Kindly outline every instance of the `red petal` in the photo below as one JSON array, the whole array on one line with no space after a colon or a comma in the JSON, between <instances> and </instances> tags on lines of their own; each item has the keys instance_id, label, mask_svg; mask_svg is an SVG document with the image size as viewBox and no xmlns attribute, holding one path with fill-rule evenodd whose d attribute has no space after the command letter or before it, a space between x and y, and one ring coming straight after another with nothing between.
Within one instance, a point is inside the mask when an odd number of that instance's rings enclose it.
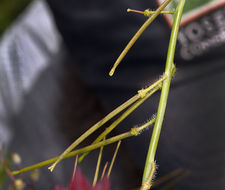
<instances>
[{"instance_id":1,"label":"red petal","mask_svg":"<svg viewBox=\"0 0 225 190\"><path fill-rule=\"evenodd\" d=\"M75 175L70 184L68 190L91 190L91 186L89 182L83 175L80 168L77 168L75 174Z\"/></svg>"},{"instance_id":2,"label":"red petal","mask_svg":"<svg viewBox=\"0 0 225 190\"><path fill-rule=\"evenodd\" d=\"M95 190L110 190L110 181L108 177L106 177L101 181L96 184L96 186L92 189Z\"/></svg>"}]
</instances>

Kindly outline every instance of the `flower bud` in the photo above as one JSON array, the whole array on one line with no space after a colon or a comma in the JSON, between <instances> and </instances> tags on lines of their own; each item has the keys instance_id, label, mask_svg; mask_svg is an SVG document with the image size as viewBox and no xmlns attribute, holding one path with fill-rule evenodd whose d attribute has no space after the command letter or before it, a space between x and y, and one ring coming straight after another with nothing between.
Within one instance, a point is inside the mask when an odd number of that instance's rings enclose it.
<instances>
[{"instance_id":1,"label":"flower bud","mask_svg":"<svg viewBox=\"0 0 225 190\"><path fill-rule=\"evenodd\" d=\"M24 189L25 185L25 183L20 179L16 179L15 184L16 190L20 190Z\"/></svg>"},{"instance_id":2,"label":"flower bud","mask_svg":"<svg viewBox=\"0 0 225 190\"><path fill-rule=\"evenodd\" d=\"M40 175L39 169L34 169L36 170L33 170L30 176L30 179L34 182L38 180Z\"/></svg>"},{"instance_id":3,"label":"flower bud","mask_svg":"<svg viewBox=\"0 0 225 190\"><path fill-rule=\"evenodd\" d=\"M21 164L21 157L18 155L20 154L14 153L12 155L13 164L14 163L17 165Z\"/></svg>"}]
</instances>

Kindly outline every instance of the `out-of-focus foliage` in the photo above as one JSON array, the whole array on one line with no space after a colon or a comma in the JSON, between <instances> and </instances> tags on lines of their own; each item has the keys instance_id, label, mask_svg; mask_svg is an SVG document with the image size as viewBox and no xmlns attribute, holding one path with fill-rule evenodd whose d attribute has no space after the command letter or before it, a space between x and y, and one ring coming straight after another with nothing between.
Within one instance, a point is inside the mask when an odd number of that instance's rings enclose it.
<instances>
[{"instance_id":1,"label":"out-of-focus foliage","mask_svg":"<svg viewBox=\"0 0 225 190\"><path fill-rule=\"evenodd\" d=\"M0 190L2 188L3 184L7 178L7 175L1 163L0 164Z\"/></svg>"},{"instance_id":2,"label":"out-of-focus foliage","mask_svg":"<svg viewBox=\"0 0 225 190\"><path fill-rule=\"evenodd\" d=\"M3 166L0 161L0 188L1 190L3 185L8 179L8 175L7 175ZM4 161L8 168L11 168L12 162L10 156L11 155L7 155L4 159Z\"/></svg>"},{"instance_id":3,"label":"out-of-focus foliage","mask_svg":"<svg viewBox=\"0 0 225 190\"><path fill-rule=\"evenodd\" d=\"M32 0L0 0L0 36L5 30L12 22L31 1Z\"/></svg>"},{"instance_id":4,"label":"out-of-focus foliage","mask_svg":"<svg viewBox=\"0 0 225 190\"><path fill-rule=\"evenodd\" d=\"M210 3L220 1L218 0L187 0L185 4L183 12L184 14L189 12L193 10L194 9L198 9L200 7L205 6ZM171 6L174 10L177 7L178 1L172 1L171 4Z\"/></svg>"}]
</instances>

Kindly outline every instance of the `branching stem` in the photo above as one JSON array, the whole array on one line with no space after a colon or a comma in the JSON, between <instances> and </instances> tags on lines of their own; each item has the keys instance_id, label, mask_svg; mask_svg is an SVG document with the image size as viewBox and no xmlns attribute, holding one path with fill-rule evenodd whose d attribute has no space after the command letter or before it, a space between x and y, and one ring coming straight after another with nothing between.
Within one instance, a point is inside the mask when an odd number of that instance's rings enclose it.
<instances>
[{"instance_id":1,"label":"branching stem","mask_svg":"<svg viewBox=\"0 0 225 190\"><path fill-rule=\"evenodd\" d=\"M142 98L135 103L128 109L116 120L107 128L106 129L104 132L102 132L92 144L98 143L99 142L107 135L117 126L136 109L145 101L157 91L162 87L158 84L159 85L154 88ZM88 153L87 151L85 154L84 154L79 158L79 162L81 162Z\"/></svg>"},{"instance_id":2,"label":"branching stem","mask_svg":"<svg viewBox=\"0 0 225 190\"><path fill-rule=\"evenodd\" d=\"M165 73L168 77L163 83L160 100L156 118L156 121L154 127L150 144L147 156L146 161L143 177L143 182L147 181L151 171L151 165L155 160L155 156L159 138L163 121L166 108L169 91L172 76L173 70L174 55L175 53L177 38L183 9L185 2L185 0L179 0L178 6L177 6L175 15L174 16L174 21L172 30L171 35L168 52L166 65L165 72Z\"/></svg>"},{"instance_id":3,"label":"branching stem","mask_svg":"<svg viewBox=\"0 0 225 190\"><path fill-rule=\"evenodd\" d=\"M156 18L161 12L170 2L172 0L165 0L160 6L153 14L141 27L133 37L122 52L114 64L114 65L109 73L110 77L111 76L114 74L115 70L119 64L123 59L134 44L141 35L146 29Z\"/></svg>"},{"instance_id":4,"label":"branching stem","mask_svg":"<svg viewBox=\"0 0 225 190\"><path fill-rule=\"evenodd\" d=\"M125 109L135 102L141 97L139 96L141 95L137 94L124 103L114 110L101 120L94 125L77 139L60 155L53 165L48 168L52 171L53 171L56 165L69 153L75 148L89 136L102 126L111 119Z\"/></svg>"},{"instance_id":5,"label":"branching stem","mask_svg":"<svg viewBox=\"0 0 225 190\"><path fill-rule=\"evenodd\" d=\"M111 119L118 114L124 110L135 102L140 98L142 103L143 101L142 99L145 98L144 101L150 96L144 97L146 94L155 88L159 89L160 87L161 89L161 84L166 78L165 74L164 76L154 83L147 88L145 89L139 90L137 94L124 103L114 110L101 120L97 123L94 125L82 135L71 144L58 158L49 168L52 172L53 171L56 165L69 153L75 148L89 136L102 126ZM123 113L123 115L110 126L110 128L114 129L116 126L116 122L117 124L117 125L125 118ZM108 133L107 133L99 140L97 140L93 143L98 142L104 138ZM85 155L82 155L79 160L80 163L83 160L84 156ZM127 112L129 110L128 108ZM129 115L128 113L127 117ZM108 130L110 133L109 129ZM120 118L120 122L119 120Z\"/></svg>"},{"instance_id":6,"label":"branching stem","mask_svg":"<svg viewBox=\"0 0 225 190\"><path fill-rule=\"evenodd\" d=\"M124 133L108 139L95 144L91 145L85 147L74 151L69 153L64 157L62 158L64 159L76 156L77 155L87 152L97 149L103 146L106 146L110 144L114 143L132 136L136 136L151 125L155 122L155 118L145 124L141 126L136 128L132 128L129 132ZM25 172L27 172L35 169L38 168L46 166L55 162L59 157L55 157L50 159L33 165L22 169L17 171L13 171L12 174L15 175Z\"/></svg>"}]
</instances>

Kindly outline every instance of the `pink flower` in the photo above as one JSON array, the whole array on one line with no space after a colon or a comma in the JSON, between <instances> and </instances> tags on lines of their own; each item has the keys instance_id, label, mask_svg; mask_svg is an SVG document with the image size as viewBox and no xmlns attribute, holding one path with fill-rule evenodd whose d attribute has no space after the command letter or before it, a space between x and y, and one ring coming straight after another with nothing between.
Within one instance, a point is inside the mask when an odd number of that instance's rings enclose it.
<instances>
[{"instance_id":1,"label":"pink flower","mask_svg":"<svg viewBox=\"0 0 225 190\"><path fill-rule=\"evenodd\" d=\"M79 168L78 167L68 187L67 188L61 187L63 186L57 185L55 188L55 190L110 190L110 181L108 177L106 177L101 181L97 183L95 187L92 187L90 183L85 177L82 173L81 169Z\"/></svg>"}]
</instances>

